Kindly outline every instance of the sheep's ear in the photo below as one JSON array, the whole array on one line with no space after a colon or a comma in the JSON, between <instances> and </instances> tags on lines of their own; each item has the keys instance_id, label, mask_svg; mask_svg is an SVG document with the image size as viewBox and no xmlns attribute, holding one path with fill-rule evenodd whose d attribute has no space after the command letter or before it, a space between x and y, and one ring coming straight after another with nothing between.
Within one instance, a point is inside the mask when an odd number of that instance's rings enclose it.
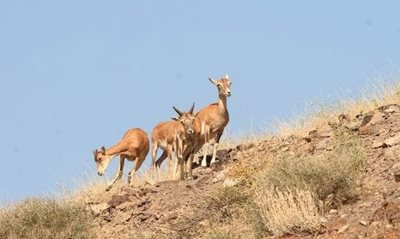
<instances>
[{"instance_id":1,"label":"sheep's ear","mask_svg":"<svg viewBox=\"0 0 400 239\"><path fill-rule=\"evenodd\" d=\"M106 154L106 150L104 146L102 146L101 149L103 155L105 155Z\"/></svg>"}]
</instances>

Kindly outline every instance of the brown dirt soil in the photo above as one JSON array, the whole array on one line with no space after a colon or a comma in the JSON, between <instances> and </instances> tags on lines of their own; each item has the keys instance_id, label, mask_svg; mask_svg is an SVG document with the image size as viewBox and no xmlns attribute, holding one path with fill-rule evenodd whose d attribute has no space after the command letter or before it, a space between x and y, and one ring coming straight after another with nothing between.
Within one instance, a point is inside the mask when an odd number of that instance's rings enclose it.
<instances>
[{"instance_id":1,"label":"brown dirt soil","mask_svg":"<svg viewBox=\"0 0 400 239\"><path fill-rule=\"evenodd\" d=\"M332 150L332 140L334 129L338 128L347 130L359 136L363 142L367 153L367 160L359 187L359 195L357 199L344 205L336 211L324 215L325 220L319 232L314 235L291 235L283 238L400 238L400 185L396 176L400 174L400 105L386 105L367 113L361 113L356 116L340 115L336 121L319 129L315 129L302 136L291 136L286 138L270 137L256 143L240 145L230 149L220 150L218 154L220 160L217 165L207 169L199 168L194 169L195 180L161 182L155 185L138 188L122 187L119 193L113 195L104 200L91 200L89 204L96 217L96 230L100 238L199 238L201 234L209 225L210 214L208 204L217 190L221 187L230 175L227 171L229 167L238 163L248 164L250 168L258 155L267 154L271 155L278 160L281 154L287 153L302 156L325 153Z\"/></svg>"}]
</instances>

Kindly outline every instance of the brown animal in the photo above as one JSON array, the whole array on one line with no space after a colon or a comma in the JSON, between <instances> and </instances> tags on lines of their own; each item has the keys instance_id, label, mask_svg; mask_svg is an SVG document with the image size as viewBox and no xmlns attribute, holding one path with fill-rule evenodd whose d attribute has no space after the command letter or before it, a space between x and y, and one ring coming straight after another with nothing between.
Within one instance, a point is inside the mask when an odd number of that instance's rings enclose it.
<instances>
[{"instance_id":1,"label":"brown animal","mask_svg":"<svg viewBox=\"0 0 400 239\"><path fill-rule=\"evenodd\" d=\"M113 146L107 149L103 146L100 150L93 150L94 157L95 163L96 161L98 175L102 176L103 175L111 160L115 157L119 155L120 156L119 167L117 175L113 181L109 184L106 190L111 189L114 183L122 177L124 164L125 159L132 161L135 161L134 166L128 175L128 184L131 184L132 178L140 167L145 159L149 151L149 140L146 132L139 128L135 128L133 129L129 129L124 135L120 142Z\"/></svg>"},{"instance_id":2,"label":"brown animal","mask_svg":"<svg viewBox=\"0 0 400 239\"><path fill-rule=\"evenodd\" d=\"M215 163L216 159L216 151L217 151L219 142L225 128L229 121L229 115L227 107L227 97L231 96L231 81L228 74L225 74L222 79L216 80L209 78L210 82L216 86L218 90L219 99L218 102L212 104L200 110L196 115L194 124L195 134L195 142L192 148L186 150L183 157L185 161L189 160L188 165L188 178L192 179L192 163L195 152L196 154L205 144L204 150L204 154L202 162L202 166L206 167L207 163L206 161L208 145L213 145L213 154L211 164Z\"/></svg>"},{"instance_id":3,"label":"brown animal","mask_svg":"<svg viewBox=\"0 0 400 239\"><path fill-rule=\"evenodd\" d=\"M163 161L167 158L169 159L168 164L168 171L170 171L170 167L171 161L175 161L176 163L174 166L174 173L173 177L176 178L176 174L177 166L182 164L177 161L182 159L182 155L188 146L194 139L194 130L193 125L195 117L193 113L194 107L194 102L191 108L188 112L182 112L173 106L173 108L179 115L176 119L174 116L173 121L162 122L155 126L153 130L151 139L152 143L152 169L155 167L158 173L158 177L160 180L161 174L160 168ZM157 150L160 147L163 151L162 155L156 160ZM180 179L183 179L183 168L180 171ZM175 160L173 158L173 152L175 152Z\"/></svg>"}]
</instances>

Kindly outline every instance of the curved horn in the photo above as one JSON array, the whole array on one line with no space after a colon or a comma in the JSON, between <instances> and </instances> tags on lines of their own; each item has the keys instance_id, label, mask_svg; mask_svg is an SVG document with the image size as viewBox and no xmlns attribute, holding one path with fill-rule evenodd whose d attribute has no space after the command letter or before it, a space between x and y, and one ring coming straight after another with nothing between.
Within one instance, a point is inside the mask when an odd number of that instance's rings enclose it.
<instances>
[{"instance_id":1,"label":"curved horn","mask_svg":"<svg viewBox=\"0 0 400 239\"><path fill-rule=\"evenodd\" d=\"M210 77L208 78L211 83L215 85L217 84L214 79L213 79Z\"/></svg>"},{"instance_id":2,"label":"curved horn","mask_svg":"<svg viewBox=\"0 0 400 239\"><path fill-rule=\"evenodd\" d=\"M195 107L195 103L193 102L192 106L189 111L190 114L193 114L194 108Z\"/></svg>"},{"instance_id":3,"label":"curved horn","mask_svg":"<svg viewBox=\"0 0 400 239\"><path fill-rule=\"evenodd\" d=\"M173 109L177 112L179 116L182 116L182 112L177 109L177 108L173 106Z\"/></svg>"}]
</instances>

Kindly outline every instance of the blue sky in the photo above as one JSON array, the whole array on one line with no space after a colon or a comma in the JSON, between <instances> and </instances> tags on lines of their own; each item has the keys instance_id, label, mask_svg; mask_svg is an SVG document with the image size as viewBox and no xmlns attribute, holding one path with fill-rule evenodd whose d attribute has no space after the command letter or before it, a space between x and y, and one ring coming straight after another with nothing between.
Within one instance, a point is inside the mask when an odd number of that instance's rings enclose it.
<instances>
[{"instance_id":1,"label":"blue sky","mask_svg":"<svg viewBox=\"0 0 400 239\"><path fill-rule=\"evenodd\" d=\"M363 1L216 1L35 1L0 1L0 142L2 154L0 172L0 199L14 200L55 190L62 184L73 188L73 181L87 174L96 174L91 152L102 145L109 146L117 142L128 128L141 127L150 133L152 127L174 115L171 105L187 110L194 101L199 108L217 100L216 89L206 79L211 76L217 78L228 72L232 80L232 95L228 103L231 116L229 130L234 133L248 130L250 126L260 129L267 127L273 119L288 119L296 112L301 112L308 100L334 95L343 89L355 95L372 79L384 74L396 72L400 63L400 3L396 1ZM106 175L114 176L115 172L111 169Z\"/></svg>"}]
</instances>

